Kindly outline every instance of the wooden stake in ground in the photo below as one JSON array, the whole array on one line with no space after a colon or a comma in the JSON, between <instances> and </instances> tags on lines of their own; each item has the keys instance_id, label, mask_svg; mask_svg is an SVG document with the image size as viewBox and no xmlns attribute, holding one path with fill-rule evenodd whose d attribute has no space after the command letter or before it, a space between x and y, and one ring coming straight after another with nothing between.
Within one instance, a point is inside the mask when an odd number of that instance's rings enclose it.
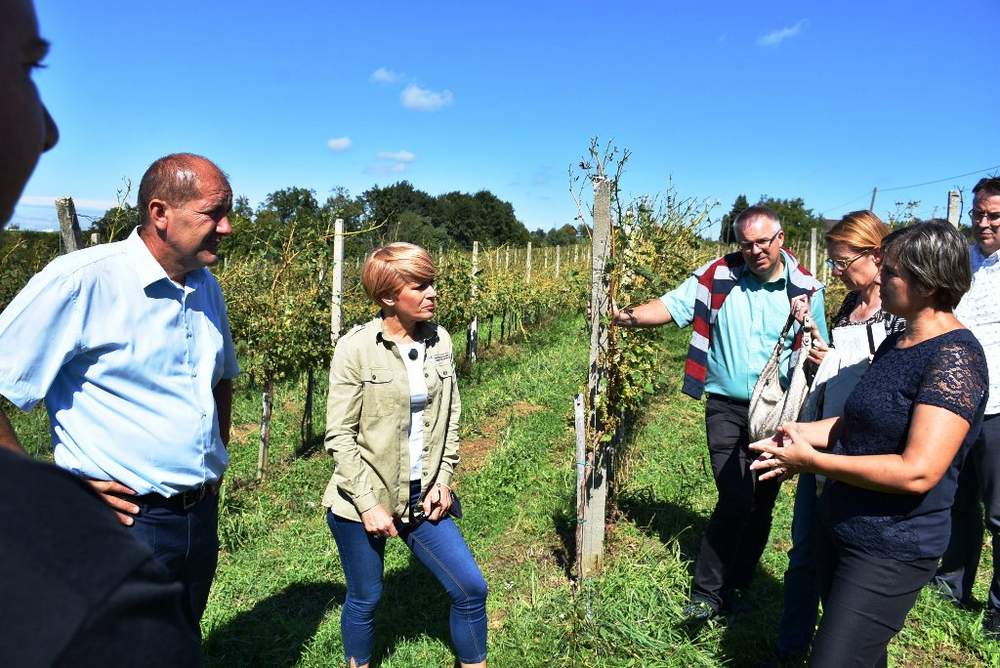
<instances>
[{"instance_id":1,"label":"wooden stake in ground","mask_svg":"<svg viewBox=\"0 0 1000 668\"><path fill-rule=\"evenodd\" d=\"M269 376L265 383L264 390L262 396L262 412L260 428L260 441L257 466L257 479L261 480L265 477L265 472L270 433L270 426L273 398L273 381Z\"/></svg>"},{"instance_id":2,"label":"wooden stake in ground","mask_svg":"<svg viewBox=\"0 0 1000 668\"><path fill-rule=\"evenodd\" d=\"M526 248L526 277L525 281L527 285L531 283L532 257L532 243L529 241Z\"/></svg>"},{"instance_id":3,"label":"wooden stake in ground","mask_svg":"<svg viewBox=\"0 0 1000 668\"><path fill-rule=\"evenodd\" d=\"M592 306L591 336L587 390L589 410L587 420L590 434L598 434L600 429L596 408L604 388L604 373L601 362L608 350L609 334L606 322L610 311L609 278L606 271L606 265L610 250L611 232L610 209L610 183L605 177L596 177L594 181L594 191L591 302ZM600 573L602 563L608 483L607 471L611 462L607 444L599 440L590 444L590 452L587 458L588 466L582 544L582 553L578 571L582 578Z\"/></svg>"},{"instance_id":4,"label":"wooden stake in ground","mask_svg":"<svg viewBox=\"0 0 1000 668\"><path fill-rule=\"evenodd\" d=\"M342 325L343 283L344 228L344 220L339 218L335 220L335 226L331 288L331 345L335 346L341 333Z\"/></svg>"},{"instance_id":5,"label":"wooden stake in ground","mask_svg":"<svg viewBox=\"0 0 1000 668\"><path fill-rule=\"evenodd\" d=\"M814 226L810 232L809 259L809 271L813 276L817 276L817 230Z\"/></svg>"},{"instance_id":6,"label":"wooden stake in ground","mask_svg":"<svg viewBox=\"0 0 1000 668\"><path fill-rule=\"evenodd\" d=\"M68 253L81 249L83 244L79 222L74 203L70 196L55 199L57 215L59 221L63 252Z\"/></svg>"},{"instance_id":7,"label":"wooden stake in ground","mask_svg":"<svg viewBox=\"0 0 1000 668\"><path fill-rule=\"evenodd\" d=\"M575 464L577 473L576 504L577 522L575 536L575 544L576 548L575 561L578 577L582 577L583 551L586 502L587 472L586 426L584 410L584 399L582 394L577 394L574 400L575 432L576 439Z\"/></svg>"},{"instance_id":8,"label":"wooden stake in ground","mask_svg":"<svg viewBox=\"0 0 1000 668\"><path fill-rule=\"evenodd\" d=\"M468 323L466 354L467 365L471 368L475 363L476 359L478 342L478 318L473 310L474 314L472 320ZM474 240L472 253L471 286L470 294L475 310L475 305L477 293L477 285L479 242Z\"/></svg>"}]
</instances>

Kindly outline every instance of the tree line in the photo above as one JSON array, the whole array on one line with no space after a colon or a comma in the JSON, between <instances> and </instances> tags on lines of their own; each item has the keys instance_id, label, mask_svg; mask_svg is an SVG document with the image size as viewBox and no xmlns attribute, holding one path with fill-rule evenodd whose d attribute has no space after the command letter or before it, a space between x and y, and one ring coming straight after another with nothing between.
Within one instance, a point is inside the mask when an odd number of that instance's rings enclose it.
<instances>
[{"instance_id":1,"label":"tree line","mask_svg":"<svg viewBox=\"0 0 1000 668\"><path fill-rule=\"evenodd\" d=\"M530 241L537 247L574 244L587 230L567 224L551 230L529 231L515 215L513 205L485 189L473 194L455 191L433 196L404 180L387 186L373 186L359 195L353 195L345 188L337 187L322 203L313 189L290 187L272 192L254 209L246 197L236 198L230 220L235 232L226 242L224 251L227 255L264 257L278 253L287 240L289 231L293 224L302 243L328 237L333 219L343 218L348 235L345 246L345 256L362 256L371 249L392 241L405 240L432 249L471 249L474 241L489 247L505 245L524 246ZM125 238L138 223L139 213L135 207L125 204L108 210L93 223L89 231L98 233L103 242Z\"/></svg>"}]
</instances>

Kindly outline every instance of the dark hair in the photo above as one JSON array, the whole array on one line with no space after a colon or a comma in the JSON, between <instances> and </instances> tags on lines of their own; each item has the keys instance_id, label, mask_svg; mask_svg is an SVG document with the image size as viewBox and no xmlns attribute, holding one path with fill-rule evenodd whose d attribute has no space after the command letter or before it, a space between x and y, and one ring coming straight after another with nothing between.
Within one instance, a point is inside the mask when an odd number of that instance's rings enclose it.
<instances>
[{"instance_id":1,"label":"dark hair","mask_svg":"<svg viewBox=\"0 0 1000 668\"><path fill-rule=\"evenodd\" d=\"M755 205L749 207L738 214L733 223L733 229L734 233L741 228L746 221L759 216L765 217L773 221L780 229L781 225L780 220L776 212L767 206L759 205Z\"/></svg>"},{"instance_id":2,"label":"dark hair","mask_svg":"<svg viewBox=\"0 0 1000 668\"><path fill-rule=\"evenodd\" d=\"M973 188L973 192L974 196L978 196L982 190L982 196L985 197L1000 196L1000 177L994 176L981 178Z\"/></svg>"},{"instance_id":3,"label":"dark hair","mask_svg":"<svg viewBox=\"0 0 1000 668\"><path fill-rule=\"evenodd\" d=\"M228 188L228 178L222 170L210 160L200 155L189 153L177 153L164 156L153 162L145 172L140 183L137 198L137 205L140 217L140 227L148 223L148 204L154 199L161 199L173 205L179 205L196 198L200 195L200 188L195 168L198 162L206 163L215 169Z\"/></svg>"},{"instance_id":4,"label":"dark hair","mask_svg":"<svg viewBox=\"0 0 1000 668\"><path fill-rule=\"evenodd\" d=\"M934 293L935 308L951 312L971 286L971 270L967 242L953 226L946 222L920 222L899 229L886 236L882 243L883 256L893 258L899 266L907 271L921 287Z\"/></svg>"}]
</instances>

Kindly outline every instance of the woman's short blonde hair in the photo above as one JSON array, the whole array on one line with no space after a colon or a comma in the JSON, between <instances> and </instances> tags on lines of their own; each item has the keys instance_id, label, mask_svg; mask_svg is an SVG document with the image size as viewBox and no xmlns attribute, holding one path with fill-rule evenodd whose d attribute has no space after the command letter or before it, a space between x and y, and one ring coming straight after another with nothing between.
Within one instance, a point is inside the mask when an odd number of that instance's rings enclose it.
<instances>
[{"instance_id":1,"label":"woman's short blonde hair","mask_svg":"<svg viewBox=\"0 0 1000 668\"><path fill-rule=\"evenodd\" d=\"M386 298L394 298L406 283L426 283L434 280L435 268L430 255L424 248L407 242L394 242L374 250L366 257L361 273L361 281L366 292L373 301L381 305L380 300Z\"/></svg>"},{"instance_id":2,"label":"woman's short blonde hair","mask_svg":"<svg viewBox=\"0 0 1000 668\"><path fill-rule=\"evenodd\" d=\"M870 251L880 247L883 239L890 231L889 227L876 215L870 210L858 210L846 215L828 231L825 238L827 243L834 242L844 243L852 249L858 252Z\"/></svg>"}]
</instances>

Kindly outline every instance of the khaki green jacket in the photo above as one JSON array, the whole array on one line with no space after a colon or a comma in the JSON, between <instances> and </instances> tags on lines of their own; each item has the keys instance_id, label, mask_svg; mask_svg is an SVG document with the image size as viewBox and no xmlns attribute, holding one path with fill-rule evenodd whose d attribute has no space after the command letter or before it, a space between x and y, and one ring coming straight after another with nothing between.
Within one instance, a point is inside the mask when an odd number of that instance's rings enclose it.
<instances>
[{"instance_id":1,"label":"khaki green jacket","mask_svg":"<svg viewBox=\"0 0 1000 668\"><path fill-rule=\"evenodd\" d=\"M360 521L360 514L380 503L395 517L404 517L409 501L409 447L410 393L408 375L398 348L394 342L384 337L381 316L356 327L338 340L331 363L325 447L334 458L334 472L321 502L336 515ZM424 370L428 393L424 416L425 445L422 454L421 497L437 482L450 485L459 457L460 401L456 381L451 338L446 330L435 323L420 323L417 333L426 343Z\"/></svg>"}]
</instances>

